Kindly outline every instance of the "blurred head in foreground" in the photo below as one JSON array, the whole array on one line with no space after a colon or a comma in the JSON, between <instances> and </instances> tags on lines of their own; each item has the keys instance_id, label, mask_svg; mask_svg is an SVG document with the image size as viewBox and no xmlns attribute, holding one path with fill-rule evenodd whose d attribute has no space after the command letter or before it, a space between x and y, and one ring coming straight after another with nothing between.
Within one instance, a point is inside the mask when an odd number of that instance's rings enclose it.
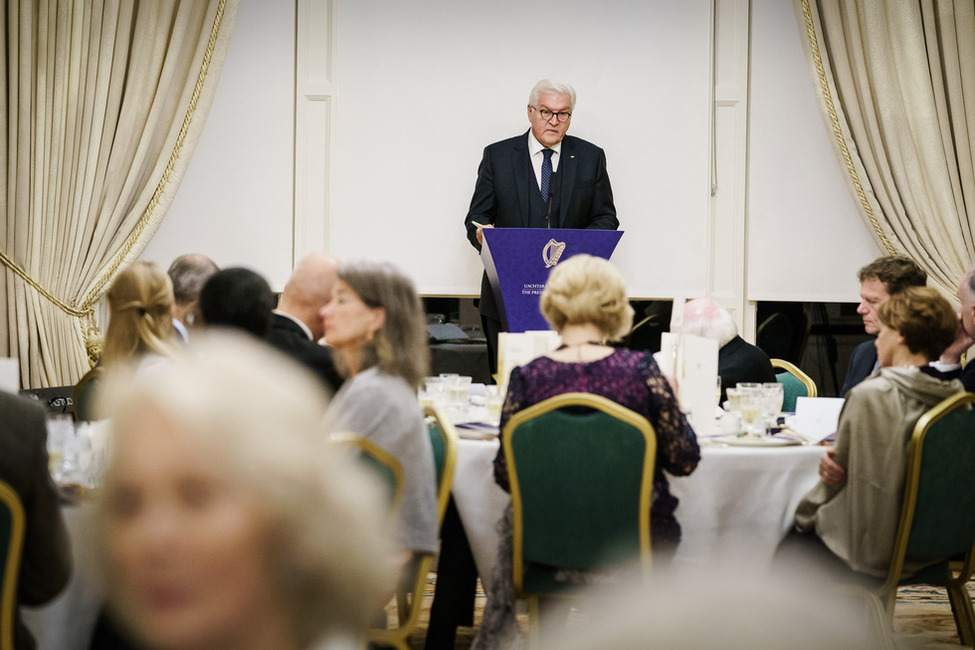
<instances>
[{"instance_id":1,"label":"blurred head in foreground","mask_svg":"<svg viewBox=\"0 0 975 650\"><path fill-rule=\"evenodd\" d=\"M315 383L301 368L241 334L211 333L198 335L168 367L150 377L113 376L107 409L112 421L111 455L95 523L112 604L137 638L154 648L307 648L324 635L360 635L389 581L389 551L382 543L383 507L377 490L347 456L328 444L322 425L325 401Z\"/></svg>"},{"instance_id":2,"label":"blurred head in foreground","mask_svg":"<svg viewBox=\"0 0 975 650\"><path fill-rule=\"evenodd\" d=\"M576 650L629 650L635 648L676 648L691 649L720 648L732 650L777 650L783 648L802 650L869 650L892 647L885 643L887 624L879 601L864 589L829 584L818 575L814 565L799 564L780 567L775 572L748 564L737 566L728 561L720 567L686 567L656 574L649 585L593 589L579 605L585 621L570 621L564 632L544 640L543 649Z\"/></svg>"},{"instance_id":3,"label":"blurred head in foreground","mask_svg":"<svg viewBox=\"0 0 975 650\"><path fill-rule=\"evenodd\" d=\"M555 331L560 332L568 325L595 325L606 340L616 340L626 334L632 325L633 311L628 302L624 280L621 273L607 260L585 254L578 254L559 264L552 270L540 299L540 310Z\"/></svg>"}]
</instances>

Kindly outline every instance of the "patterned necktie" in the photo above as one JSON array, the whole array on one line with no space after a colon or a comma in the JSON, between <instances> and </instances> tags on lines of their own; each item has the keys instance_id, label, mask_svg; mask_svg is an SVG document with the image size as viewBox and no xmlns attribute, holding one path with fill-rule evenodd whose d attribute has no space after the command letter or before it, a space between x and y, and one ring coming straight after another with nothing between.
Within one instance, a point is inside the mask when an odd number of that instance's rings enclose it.
<instances>
[{"instance_id":1,"label":"patterned necktie","mask_svg":"<svg viewBox=\"0 0 975 650\"><path fill-rule=\"evenodd\" d=\"M542 150L544 158L541 168L541 181L540 188L543 199L547 202L549 199L549 187L552 170L552 164L551 160L554 150L547 148Z\"/></svg>"}]
</instances>

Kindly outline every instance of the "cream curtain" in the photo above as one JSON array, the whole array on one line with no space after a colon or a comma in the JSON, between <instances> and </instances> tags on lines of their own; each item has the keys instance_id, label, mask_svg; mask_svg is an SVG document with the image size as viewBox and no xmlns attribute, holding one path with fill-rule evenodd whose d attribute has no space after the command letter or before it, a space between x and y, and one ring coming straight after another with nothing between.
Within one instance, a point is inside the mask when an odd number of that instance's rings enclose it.
<instances>
[{"instance_id":1,"label":"cream curtain","mask_svg":"<svg viewBox=\"0 0 975 650\"><path fill-rule=\"evenodd\" d=\"M953 297L957 283L975 256L972 227L975 222L975 177L973 159L975 120L975 8L971 1L934 0L795 0L800 26L827 121L832 130L837 151L866 222L882 250L911 256L927 271L933 283Z\"/></svg>"},{"instance_id":2,"label":"cream curtain","mask_svg":"<svg viewBox=\"0 0 975 650\"><path fill-rule=\"evenodd\" d=\"M20 359L22 386L37 387L73 384L89 367L99 344L93 309L119 270L142 252L161 221L175 193L203 124L221 68L239 0L10 0L0 18L0 38L7 53L6 66L0 70L2 130L0 134L0 170L7 187L0 204L5 223L0 232L0 258L4 272L0 284L0 353Z\"/></svg>"}]
</instances>

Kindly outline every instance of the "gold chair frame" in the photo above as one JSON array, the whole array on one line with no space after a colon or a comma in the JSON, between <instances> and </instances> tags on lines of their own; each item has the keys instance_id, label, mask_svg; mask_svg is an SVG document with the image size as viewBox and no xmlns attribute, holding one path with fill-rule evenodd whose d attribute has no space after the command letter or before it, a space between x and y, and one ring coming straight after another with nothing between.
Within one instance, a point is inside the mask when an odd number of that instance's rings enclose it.
<instances>
[{"instance_id":1,"label":"gold chair frame","mask_svg":"<svg viewBox=\"0 0 975 650\"><path fill-rule=\"evenodd\" d=\"M357 434L350 432L336 432L331 435L332 442L354 448L369 456L388 469L393 474L395 483L393 496L389 509L389 518L391 519L395 517L403 498L404 482L404 472L402 466L397 459L374 442Z\"/></svg>"},{"instance_id":2,"label":"gold chair frame","mask_svg":"<svg viewBox=\"0 0 975 650\"><path fill-rule=\"evenodd\" d=\"M897 589L899 584L916 506L924 439L933 425L945 416L975 402L975 393L965 392L947 398L921 416L915 425L910 443L907 470L904 487L904 498L890 564L885 582L876 591L887 615L888 622L892 621ZM975 615L970 597L964 585L970 579L975 568L975 545L967 551L960 566L953 563L952 569L959 573L950 579L946 585L962 644L975 647Z\"/></svg>"},{"instance_id":3,"label":"gold chair frame","mask_svg":"<svg viewBox=\"0 0 975 650\"><path fill-rule=\"evenodd\" d=\"M405 579L397 587L396 599L399 624L396 629L371 628L367 637L371 643L390 646L403 650L409 650L409 638L418 627L422 608L421 604L429 573L433 570L435 556L430 554L422 554L411 560L417 564L411 575L404 575ZM444 453L443 468L437 490L438 528L442 525L450 496L457 460L459 437L453 424L448 420L434 407L427 406L423 409L426 423L435 422L444 442ZM412 603L409 596L412 592Z\"/></svg>"},{"instance_id":4,"label":"gold chair frame","mask_svg":"<svg viewBox=\"0 0 975 650\"><path fill-rule=\"evenodd\" d=\"M640 562L644 580L649 577L651 566L651 552L650 509L652 500L653 478L656 455L656 436L653 427L645 417L604 397L585 393L565 393L547 399L514 414L506 424L503 434L503 442L508 472L513 512L513 584L515 597L528 600L530 622L536 623L539 619L539 594L525 594L523 587L524 574L522 500L512 445L512 434L518 426L541 415L567 407L586 407L601 411L634 427L644 435L645 445L639 505L639 536ZM537 635L533 635L533 644Z\"/></svg>"},{"instance_id":5,"label":"gold chair frame","mask_svg":"<svg viewBox=\"0 0 975 650\"><path fill-rule=\"evenodd\" d=\"M785 370L798 379L806 388L808 397L817 397L818 393L817 386L811 377L792 363L782 359L772 358L770 361L773 369L777 368Z\"/></svg>"},{"instance_id":6,"label":"gold chair frame","mask_svg":"<svg viewBox=\"0 0 975 650\"><path fill-rule=\"evenodd\" d=\"M25 514L20 498L10 486L0 480L0 502L10 511L11 527L8 549L4 563L4 571L0 599L0 650L14 650L14 633L17 604L17 588L23 548L25 529Z\"/></svg>"}]
</instances>

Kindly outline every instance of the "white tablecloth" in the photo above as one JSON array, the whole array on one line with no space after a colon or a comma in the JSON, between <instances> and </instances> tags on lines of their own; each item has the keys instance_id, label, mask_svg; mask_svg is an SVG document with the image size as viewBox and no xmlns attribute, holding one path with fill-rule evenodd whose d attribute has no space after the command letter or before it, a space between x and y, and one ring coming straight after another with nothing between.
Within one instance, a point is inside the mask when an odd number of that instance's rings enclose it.
<instances>
[{"instance_id":1,"label":"white tablecloth","mask_svg":"<svg viewBox=\"0 0 975 650\"><path fill-rule=\"evenodd\" d=\"M83 544L87 543L83 531L90 506L86 504L79 506L67 506L62 509L72 545L73 564L71 577L64 590L51 602L40 608L21 608L24 621L37 641L37 650L86 650L103 600L103 593L98 583L89 559L90 549L83 548Z\"/></svg>"},{"instance_id":2,"label":"white tablecloth","mask_svg":"<svg viewBox=\"0 0 975 650\"><path fill-rule=\"evenodd\" d=\"M494 481L493 464L499 445L497 440L470 440L461 438L459 448L453 488L453 495L481 580L487 590L490 584L491 570L496 561L498 541L495 525L510 502L510 495L501 489Z\"/></svg>"},{"instance_id":3,"label":"white tablecloth","mask_svg":"<svg viewBox=\"0 0 975 650\"><path fill-rule=\"evenodd\" d=\"M754 447L728 447L703 444L701 462L689 477L668 477L672 494L680 500L676 515L683 531L675 561L684 564L701 564L720 561L731 556L765 564L770 563L778 545L791 528L796 507L799 501L818 481L818 462L825 448L817 446Z\"/></svg>"},{"instance_id":4,"label":"white tablecloth","mask_svg":"<svg viewBox=\"0 0 975 650\"><path fill-rule=\"evenodd\" d=\"M681 501L675 515L682 526L682 539L674 562L698 565L725 560L734 553L737 558L767 564L771 562L776 548L790 528L798 500L818 481L817 466L824 447L801 446L749 448L702 444L702 459L693 474L687 477L668 477L672 493ZM459 451L453 494L482 581L489 580L496 559L497 543L495 524L511 498L494 483L492 463L498 448L498 440L462 440Z\"/></svg>"}]
</instances>

